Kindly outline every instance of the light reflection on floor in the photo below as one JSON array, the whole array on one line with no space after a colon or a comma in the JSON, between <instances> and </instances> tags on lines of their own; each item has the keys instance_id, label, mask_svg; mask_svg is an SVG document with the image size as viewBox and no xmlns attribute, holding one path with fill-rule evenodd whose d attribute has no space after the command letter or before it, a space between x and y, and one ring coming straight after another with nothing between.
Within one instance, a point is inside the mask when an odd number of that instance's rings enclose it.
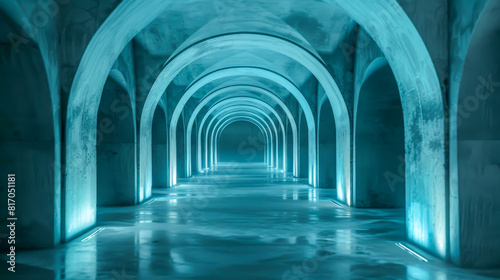
<instances>
[{"instance_id":1,"label":"light reflection on floor","mask_svg":"<svg viewBox=\"0 0 500 280\"><path fill-rule=\"evenodd\" d=\"M108 207L98 209L98 228L105 228L86 242L80 242L86 235L52 250L26 251L18 253L17 279L256 279L417 279L421 280L482 279L493 279L494 275L500 276L500 271L467 271L450 266L420 251L430 261L426 264L394 244L405 241L404 212L400 210L351 209L335 203L334 190L314 189L303 184L305 180L294 181L278 171L272 173L267 169L258 165L233 166L221 165L216 170L180 182L176 188L155 190L153 199L143 205L131 207Z\"/></svg>"}]
</instances>

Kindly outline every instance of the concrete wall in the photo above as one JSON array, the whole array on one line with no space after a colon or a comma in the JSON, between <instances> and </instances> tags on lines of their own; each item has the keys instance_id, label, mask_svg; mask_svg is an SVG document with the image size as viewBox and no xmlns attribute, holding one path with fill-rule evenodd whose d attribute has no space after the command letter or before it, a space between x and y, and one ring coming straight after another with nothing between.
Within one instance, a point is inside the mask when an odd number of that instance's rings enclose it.
<instances>
[{"instance_id":1,"label":"concrete wall","mask_svg":"<svg viewBox=\"0 0 500 280\"><path fill-rule=\"evenodd\" d=\"M453 23L453 47L458 54L465 54L464 56L454 57L452 66L453 74L451 122L450 158L453 162L450 172L452 214L451 219L451 242L452 246L451 257L454 262L463 266L485 267L500 266L500 241L497 236L500 225L500 189L498 185L500 178L499 160L500 142L500 116L498 112L500 105L500 99L497 93L500 88L500 25L498 19L500 5L499 1L480 2L473 4L457 0L451 7L457 17ZM473 10L473 14L461 21L457 16L465 9ZM466 40L459 42L458 36ZM461 80L455 79L461 74Z\"/></svg>"}]
</instances>

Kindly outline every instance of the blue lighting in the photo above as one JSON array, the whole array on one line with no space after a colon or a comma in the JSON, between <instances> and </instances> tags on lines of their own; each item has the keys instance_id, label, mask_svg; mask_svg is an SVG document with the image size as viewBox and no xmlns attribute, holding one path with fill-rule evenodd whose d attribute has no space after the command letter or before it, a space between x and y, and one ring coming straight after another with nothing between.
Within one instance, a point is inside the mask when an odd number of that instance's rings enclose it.
<instances>
[{"instance_id":1,"label":"blue lighting","mask_svg":"<svg viewBox=\"0 0 500 280\"><path fill-rule=\"evenodd\" d=\"M91 239L104 230L106 229L104 228L99 228L93 232L89 235L88 236L81 240L81 242L85 242Z\"/></svg>"},{"instance_id":2,"label":"blue lighting","mask_svg":"<svg viewBox=\"0 0 500 280\"><path fill-rule=\"evenodd\" d=\"M409 248L401 243L395 243L396 245L397 246L405 251L406 251L411 255L415 257L421 261L424 262L428 262L428 260L419 254Z\"/></svg>"}]
</instances>

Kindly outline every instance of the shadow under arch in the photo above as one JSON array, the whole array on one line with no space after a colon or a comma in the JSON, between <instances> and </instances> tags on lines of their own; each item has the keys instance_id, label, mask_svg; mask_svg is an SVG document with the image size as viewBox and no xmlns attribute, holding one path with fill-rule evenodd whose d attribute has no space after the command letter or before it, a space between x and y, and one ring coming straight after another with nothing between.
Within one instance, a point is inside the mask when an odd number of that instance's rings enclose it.
<instances>
[{"instance_id":1,"label":"shadow under arch","mask_svg":"<svg viewBox=\"0 0 500 280\"><path fill-rule=\"evenodd\" d=\"M119 70L112 70L103 90L106 93L102 98L99 106L97 134L97 206L116 206L135 205L137 177L136 164L136 122L134 117L131 96L124 77Z\"/></svg>"},{"instance_id":2,"label":"shadow under arch","mask_svg":"<svg viewBox=\"0 0 500 280\"><path fill-rule=\"evenodd\" d=\"M450 119L451 123L450 136L450 207L451 211L450 224L451 228L450 237L451 260L456 264L469 267L500 267L500 242L498 238L498 231L500 226L500 190L498 183L500 179L500 169L498 163L500 159L500 39L500 22L498 18L500 11L500 1L489 1L485 6L477 22L472 34L464 63L457 103L451 107Z\"/></svg>"},{"instance_id":3,"label":"shadow under arch","mask_svg":"<svg viewBox=\"0 0 500 280\"><path fill-rule=\"evenodd\" d=\"M335 142L336 140L335 133L331 131L331 127L335 127L335 122L333 113L330 104L328 104L328 99L321 104L318 121L318 135L317 139L318 143L318 186L322 188L337 188L336 179L336 162L334 156L336 152L335 150L336 146Z\"/></svg>"},{"instance_id":4,"label":"shadow under arch","mask_svg":"<svg viewBox=\"0 0 500 280\"><path fill-rule=\"evenodd\" d=\"M0 63L0 95L2 101L0 105L0 146L1 158L0 169L6 178L15 178L16 188L7 189L7 184L0 190L0 194L7 199L9 191L16 191L15 203L16 217L22 217L15 222L17 233L15 247L21 249L52 248L61 242L62 233L61 228L61 199L62 195L61 180L63 165L61 161L61 111L59 97L59 83L57 58L57 53L49 50L49 43L41 32L35 34L32 24L17 1L0 1L0 26L3 35L0 39L1 48ZM0 248L5 249L15 244L8 243L5 234L5 242L0 242ZM0 218L5 220L9 217L7 211L1 211ZM21 40L20 33L26 36L17 45L15 40ZM7 210L8 204L5 198L5 208ZM17 34L16 38L10 37Z\"/></svg>"},{"instance_id":5,"label":"shadow under arch","mask_svg":"<svg viewBox=\"0 0 500 280\"><path fill-rule=\"evenodd\" d=\"M397 83L390 67L385 58L381 57L374 60L368 67L361 83L360 90L356 93L354 113L354 164L353 168L354 202L356 207L367 208L405 208L405 172L404 168L405 158L403 113L399 95L399 91Z\"/></svg>"}]
</instances>

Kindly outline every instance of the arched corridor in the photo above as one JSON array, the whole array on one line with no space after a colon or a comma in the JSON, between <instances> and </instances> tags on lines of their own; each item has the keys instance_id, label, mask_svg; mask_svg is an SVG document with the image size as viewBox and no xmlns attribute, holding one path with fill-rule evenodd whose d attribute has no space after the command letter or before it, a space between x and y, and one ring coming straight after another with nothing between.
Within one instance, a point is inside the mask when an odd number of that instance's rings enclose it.
<instances>
[{"instance_id":1,"label":"arched corridor","mask_svg":"<svg viewBox=\"0 0 500 280\"><path fill-rule=\"evenodd\" d=\"M40 0L0 0L0 76L1 170L6 182L0 193L2 204L0 246L5 266L0 273L8 279L464 279L500 279L500 193L498 172L500 63L498 48L500 41L500 6L496 0L327 0L323 1L165 0Z\"/></svg>"}]
</instances>

